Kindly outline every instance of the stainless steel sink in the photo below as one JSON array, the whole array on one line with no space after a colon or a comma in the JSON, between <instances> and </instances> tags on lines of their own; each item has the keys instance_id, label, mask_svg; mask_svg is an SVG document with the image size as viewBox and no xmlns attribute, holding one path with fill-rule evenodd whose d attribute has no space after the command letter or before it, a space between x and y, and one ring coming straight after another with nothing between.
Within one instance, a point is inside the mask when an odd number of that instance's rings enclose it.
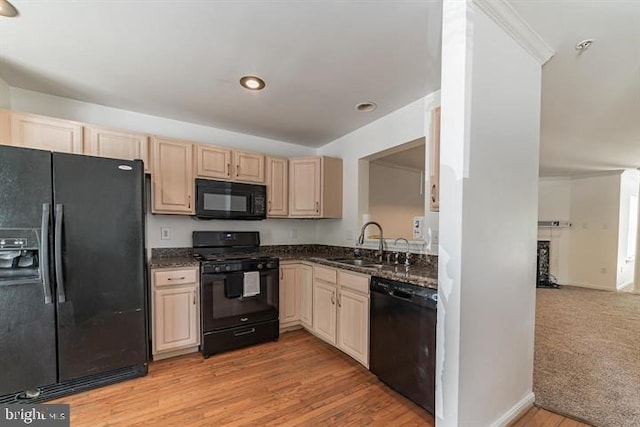
<instances>
[{"instance_id":1,"label":"stainless steel sink","mask_svg":"<svg viewBox=\"0 0 640 427\"><path fill-rule=\"evenodd\" d=\"M372 260L365 259L343 258L333 258L327 260L337 263L356 266L370 268L381 268L385 265Z\"/></svg>"}]
</instances>

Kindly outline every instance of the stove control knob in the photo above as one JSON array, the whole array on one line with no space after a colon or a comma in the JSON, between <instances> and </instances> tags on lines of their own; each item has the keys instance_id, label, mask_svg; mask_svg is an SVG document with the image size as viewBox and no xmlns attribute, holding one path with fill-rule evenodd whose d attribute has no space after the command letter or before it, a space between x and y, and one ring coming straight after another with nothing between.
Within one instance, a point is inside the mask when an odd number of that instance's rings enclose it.
<instances>
[{"instance_id":1,"label":"stove control knob","mask_svg":"<svg viewBox=\"0 0 640 427\"><path fill-rule=\"evenodd\" d=\"M261 263L257 265L258 270L259 269L263 269L264 267L265 266Z\"/></svg>"},{"instance_id":2,"label":"stove control knob","mask_svg":"<svg viewBox=\"0 0 640 427\"><path fill-rule=\"evenodd\" d=\"M269 262L268 264L267 262L267 268L274 268L276 267L274 263Z\"/></svg>"},{"instance_id":3,"label":"stove control knob","mask_svg":"<svg viewBox=\"0 0 640 427\"><path fill-rule=\"evenodd\" d=\"M231 266L229 265L227 265L224 267L226 271L231 271Z\"/></svg>"},{"instance_id":4,"label":"stove control knob","mask_svg":"<svg viewBox=\"0 0 640 427\"><path fill-rule=\"evenodd\" d=\"M221 271L221 270L220 266L215 266L214 271L217 273Z\"/></svg>"}]
</instances>

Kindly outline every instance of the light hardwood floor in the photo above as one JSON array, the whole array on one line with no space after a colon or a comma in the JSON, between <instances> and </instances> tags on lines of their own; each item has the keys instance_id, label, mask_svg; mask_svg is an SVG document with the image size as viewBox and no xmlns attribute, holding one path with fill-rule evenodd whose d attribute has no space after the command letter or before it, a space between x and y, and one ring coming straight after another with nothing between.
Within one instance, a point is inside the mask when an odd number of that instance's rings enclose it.
<instances>
[{"instance_id":1,"label":"light hardwood floor","mask_svg":"<svg viewBox=\"0 0 640 427\"><path fill-rule=\"evenodd\" d=\"M304 331L295 331L283 334L278 342L265 344L214 356L205 361L199 353L152 363L147 376L56 400L55 403L69 403L71 407L71 425L75 427L88 426L157 426L286 425L393 426L398 425L435 426L432 416L378 381L376 377L350 358ZM533 409L513 426L577 427L583 425L537 408Z\"/></svg>"}]
</instances>

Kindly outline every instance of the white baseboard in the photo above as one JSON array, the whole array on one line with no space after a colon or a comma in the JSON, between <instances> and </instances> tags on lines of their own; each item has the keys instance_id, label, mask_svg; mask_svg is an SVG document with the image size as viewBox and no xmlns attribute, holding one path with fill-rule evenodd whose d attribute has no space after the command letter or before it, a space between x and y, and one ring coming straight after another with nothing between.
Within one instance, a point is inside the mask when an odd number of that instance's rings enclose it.
<instances>
[{"instance_id":1,"label":"white baseboard","mask_svg":"<svg viewBox=\"0 0 640 427\"><path fill-rule=\"evenodd\" d=\"M570 286L586 288L591 289L609 291L614 291L614 292L618 289L614 287L608 287L604 286L578 282L568 282L566 285Z\"/></svg>"},{"instance_id":2,"label":"white baseboard","mask_svg":"<svg viewBox=\"0 0 640 427\"><path fill-rule=\"evenodd\" d=\"M493 423L490 427L505 427L522 416L534 405L535 397L534 393L531 392Z\"/></svg>"}]
</instances>

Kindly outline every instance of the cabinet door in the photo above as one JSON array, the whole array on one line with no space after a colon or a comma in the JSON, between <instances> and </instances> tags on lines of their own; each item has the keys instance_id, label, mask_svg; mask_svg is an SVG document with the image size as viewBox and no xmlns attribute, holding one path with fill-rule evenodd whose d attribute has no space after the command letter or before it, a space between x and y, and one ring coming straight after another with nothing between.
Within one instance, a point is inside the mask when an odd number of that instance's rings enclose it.
<instances>
[{"instance_id":1,"label":"cabinet door","mask_svg":"<svg viewBox=\"0 0 640 427\"><path fill-rule=\"evenodd\" d=\"M368 367L369 325L369 298L344 288L340 290L338 300L338 337L337 346L343 351L367 367Z\"/></svg>"},{"instance_id":2,"label":"cabinet door","mask_svg":"<svg viewBox=\"0 0 640 427\"><path fill-rule=\"evenodd\" d=\"M307 217L320 217L321 171L321 158L317 157L310 157L308 158L302 158L290 159L289 164L289 208L290 216Z\"/></svg>"},{"instance_id":3,"label":"cabinet door","mask_svg":"<svg viewBox=\"0 0 640 427\"><path fill-rule=\"evenodd\" d=\"M431 119L430 164L430 211L439 212L439 190L440 160L440 107L436 107L432 112Z\"/></svg>"},{"instance_id":4,"label":"cabinet door","mask_svg":"<svg viewBox=\"0 0 640 427\"><path fill-rule=\"evenodd\" d=\"M196 164L196 176L203 178L210 178L227 180L231 179L231 166L232 151L223 147L212 146L208 145L194 145Z\"/></svg>"},{"instance_id":5,"label":"cabinet door","mask_svg":"<svg viewBox=\"0 0 640 427\"><path fill-rule=\"evenodd\" d=\"M199 345L197 287L192 285L161 288L154 290L154 299L153 303L154 311L154 337L153 345L154 353Z\"/></svg>"},{"instance_id":6,"label":"cabinet door","mask_svg":"<svg viewBox=\"0 0 640 427\"><path fill-rule=\"evenodd\" d=\"M317 336L334 345L336 344L336 286L318 281L314 281L313 294L313 329Z\"/></svg>"},{"instance_id":7,"label":"cabinet door","mask_svg":"<svg viewBox=\"0 0 640 427\"><path fill-rule=\"evenodd\" d=\"M11 138L11 111L2 109L0 109L0 145L13 145Z\"/></svg>"},{"instance_id":8,"label":"cabinet door","mask_svg":"<svg viewBox=\"0 0 640 427\"><path fill-rule=\"evenodd\" d=\"M288 214L288 160L284 158L267 157L267 217L286 217Z\"/></svg>"},{"instance_id":9,"label":"cabinet door","mask_svg":"<svg viewBox=\"0 0 640 427\"><path fill-rule=\"evenodd\" d=\"M296 273L298 269L298 265L286 265L280 267L279 297L280 295L279 303L280 325L284 324L296 322L300 319L300 300L299 289L296 282Z\"/></svg>"},{"instance_id":10,"label":"cabinet door","mask_svg":"<svg viewBox=\"0 0 640 427\"><path fill-rule=\"evenodd\" d=\"M261 154L237 151L233 151L235 171L234 180L263 184L265 183L265 156Z\"/></svg>"},{"instance_id":11,"label":"cabinet door","mask_svg":"<svg viewBox=\"0 0 640 427\"><path fill-rule=\"evenodd\" d=\"M32 148L58 152L81 154L83 153L83 141L82 124L75 122L22 113L14 113L11 114L11 141L12 145L28 148Z\"/></svg>"},{"instance_id":12,"label":"cabinet door","mask_svg":"<svg viewBox=\"0 0 640 427\"><path fill-rule=\"evenodd\" d=\"M298 285L300 292L300 320L303 326L311 330L313 326L313 272L312 267L305 265L300 265L297 271L298 274L297 279Z\"/></svg>"},{"instance_id":13,"label":"cabinet door","mask_svg":"<svg viewBox=\"0 0 640 427\"><path fill-rule=\"evenodd\" d=\"M152 176L153 192L153 213L161 213L190 214L194 213L193 193L194 187L192 152L192 143L155 138L153 142L153 172Z\"/></svg>"},{"instance_id":14,"label":"cabinet door","mask_svg":"<svg viewBox=\"0 0 640 427\"><path fill-rule=\"evenodd\" d=\"M145 172L150 174L150 168L148 152L148 136L143 134L130 133L117 131L91 126L86 126L84 130L85 154L102 157L130 160L141 159L144 163Z\"/></svg>"}]
</instances>

